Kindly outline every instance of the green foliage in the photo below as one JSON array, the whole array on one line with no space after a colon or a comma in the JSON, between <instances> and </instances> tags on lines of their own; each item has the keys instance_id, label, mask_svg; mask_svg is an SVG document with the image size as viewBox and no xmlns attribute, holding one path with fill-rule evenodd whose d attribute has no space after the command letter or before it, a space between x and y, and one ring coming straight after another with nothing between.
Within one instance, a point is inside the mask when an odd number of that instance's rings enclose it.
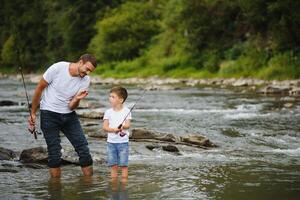
<instances>
[{"instance_id":1,"label":"green foliage","mask_svg":"<svg viewBox=\"0 0 300 200\"><path fill-rule=\"evenodd\" d=\"M231 75L247 77L255 76L257 72L258 71L266 66L267 63L269 58L270 57L269 52L255 46L253 41L251 42L247 42L233 46L234 47L230 49L224 54L228 57L221 63L219 73L222 77L223 76L227 77ZM237 59L232 59L235 58Z\"/></svg>"},{"instance_id":2,"label":"green foliage","mask_svg":"<svg viewBox=\"0 0 300 200\"><path fill-rule=\"evenodd\" d=\"M15 42L13 36L10 36L4 44L3 47L1 54L1 59L3 64L8 66L12 66L16 61L17 55L15 51Z\"/></svg>"},{"instance_id":3,"label":"green foliage","mask_svg":"<svg viewBox=\"0 0 300 200\"><path fill-rule=\"evenodd\" d=\"M300 77L300 57L299 53L298 55L291 51L288 52L282 53L281 53L272 57L268 63L267 67L264 69L260 71L259 76L260 78L267 79L276 79L280 80L291 79L299 79Z\"/></svg>"},{"instance_id":4,"label":"green foliage","mask_svg":"<svg viewBox=\"0 0 300 200\"><path fill-rule=\"evenodd\" d=\"M267 79L278 79L299 78L300 30L300 1L290 0L188 0L96 0L91 3L83 0L44 0L20 1L2 0L0 10L0 71L8 72L21 64L29 71L43 71L43 67L60 60L76 61L80 55L86 52L94 53L101 63L96 70L96 74L107 77L113 76L122 78L135 76L188 77L198 78L219 76L224 77L255 77Z\"/></svg>"},{"instance_id":5,"label":"green foliage","mask_svg":"<svg viewBox=\"0 0 300 200\"><path fill-rule=\"evenodd\" d=\"M104 12L111 7L115 7L122 1L118 0L110 1L97 0L92 3L82 0L68 1L70 0L47 0L46 5L48 14L47 23L47 56L49 60L48 62L50 63L55 61L64 59L65 60L76 61L80 55L86 53L89 44L92 37L96 34L96 30L94 29L94 25L96 22L96 16L100 17L104 17Z\"/></svg>"},{"instance_id":6,"label":"green foliage","mask_svg":"<svg viewBox=\"0 0 300 200\"><path fill-rule=\"evenodd\" d=\"M2 57L1 64L4 65L8 64L16 66L23 65L29 68L33 69L37 69L39 64L45 61L44 49L45 43L45 32L46 28L43 22L45 15L43 4L43 2L36 0L31 1L27 1L15 0L17 1L2 0L0 12L3 17L1 20L2 22L0 25L0 43L2 51Z\"/></svg>"},{"instance_id":7,"label":"green foliage","mask_svg":"<svg viewBox=\"0 0 300 200\"><path fill-rule=\"evenodd\" d=\"M101 21L97 25L98 34L93 39L90 45L90 51L96 55L101 62L106 62L128 60L138 57L149 43L152 37L159 32L158 18L159 14L155 6L149 3L135 2L127 2L120 7L113 10Z\"/></svg>"}]
</instances>

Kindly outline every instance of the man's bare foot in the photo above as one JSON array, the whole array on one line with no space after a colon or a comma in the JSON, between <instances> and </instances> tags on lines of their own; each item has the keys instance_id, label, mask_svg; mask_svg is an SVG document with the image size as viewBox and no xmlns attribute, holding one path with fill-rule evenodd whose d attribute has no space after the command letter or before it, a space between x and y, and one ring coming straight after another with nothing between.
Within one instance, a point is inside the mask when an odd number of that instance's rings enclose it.
<instances>
[{"instance_id":1,"label":"man's bare foot","mask_svg":"<svg viewBox=\"0 0 300 200\"><path fill-rule=\"evenodd\" d=\"M59 167L57 168L51 168L49 169L51 177L54 178L60 178L61 174L61 168Z\"/></svg>"},{"instance_id":2,"label":"man's bare foot","mask_svg":"<svg viewBox=\"0 0 300 200\"><path fill-rule=\"evenodd\" d=\"M87 167L82 167L81 169L83 173L84 176L92 176L93 174L93 167L91 166L85 166Z\"/></svg>"}]
</instances>

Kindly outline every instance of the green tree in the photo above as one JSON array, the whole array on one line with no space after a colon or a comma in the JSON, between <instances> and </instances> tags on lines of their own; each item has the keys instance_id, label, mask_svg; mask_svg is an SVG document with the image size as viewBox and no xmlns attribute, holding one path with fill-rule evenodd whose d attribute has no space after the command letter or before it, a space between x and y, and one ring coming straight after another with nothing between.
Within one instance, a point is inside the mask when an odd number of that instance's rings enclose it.
<instances>
[{"instance_id":1,"label":"green tree","mask_svg":"<svg viewBox=\"0 0 300 200\"><path fill-rule=\"evenodd\" d=\"M101 62L109 62L114 61L129 60L140 56L151 40L151 38L159 32L159 23L158 25L159 13L154 4L150 3L136 2L126 2L120 7L113 10L102 20L98 22L96 27L98 32L93 39L89 47L90 51L94 52Z\"/></svg>"},{"instance_id":2,"label":"green tree","mask_svg":"<svg viewBox=\"0 0 300 200\"><path fill-rule=\"evenodd\" d=\"M2 57L1 59L4 65L8 63L16 67L22 64L28 68L33 69L37 69L41 66L38 66L45 61L44 46L45 48L46 35L45 33L46 27L44 23L45 15L43 4L40 0L25 1L17 0L15 1L3 0L2 5L1 13L3 13L4 18L0 28L1 30L5 30L1 34L1 43L3 52L1 53ZM14 59L12 56L13 55L17 56ZM6 56L9 54L10 56Z\"/></svg>"},{"instance_id":3,"label":"green tree","mask_svg":"<svg viewBox=\"0 0 300 200\"><path fill-rule=\"evenodd\" d=\"M86 52L89 43L91 39L96 33L94 26L97 18L102 18L105 12L111 8L118 6L122 1L118 0L110 1L112 0L97 0L92 2L88 2L84 0L76 0L72 1L66 0L47 0L46 2L48 15L47 20L48 31L47 34L47 50L48 62L50 63L56 60L64 59L69 60L76 60L81 55Z\"/></svg>"}]
</instances>

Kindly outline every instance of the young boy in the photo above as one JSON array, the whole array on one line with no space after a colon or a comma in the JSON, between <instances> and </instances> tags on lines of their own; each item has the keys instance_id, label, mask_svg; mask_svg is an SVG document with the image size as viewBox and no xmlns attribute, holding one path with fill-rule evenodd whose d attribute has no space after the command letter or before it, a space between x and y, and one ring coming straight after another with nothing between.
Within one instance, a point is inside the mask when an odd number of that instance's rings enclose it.
<instances>
[{"instance_id":1,"label":"young boy","mask_svg":"<svg viewBox=\"0 0 300 200\"><path fill-rule=\"evenodd\" d=\"M128 170L129 142L129 133L127 129L130 129L130 124L131 114L129 109L123 105L123 104L127 98L128 94L126 89L122 87L113 87L110 91L109 96L109 100L111 107L110 109L106 110L103 120L103 130L107 133L108 137L107 138L108 164L111 168L111 178L118 178L118 167L121 167L122 171L122 178L128 178Z\"/></svg>"}]
</instances>

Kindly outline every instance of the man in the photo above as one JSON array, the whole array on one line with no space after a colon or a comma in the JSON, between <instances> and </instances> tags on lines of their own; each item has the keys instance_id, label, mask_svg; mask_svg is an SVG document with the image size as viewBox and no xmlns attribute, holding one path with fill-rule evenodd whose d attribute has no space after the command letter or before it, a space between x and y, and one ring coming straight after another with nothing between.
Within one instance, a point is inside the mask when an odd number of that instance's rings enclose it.
<instances>
[{"instance_id":1,"label":"man","mask_svg":"<svg viewBox=\"0 0 300 200\"><path fill-rule=\"evenodd\" d=\"M61 173L60 165L61 161L61 149L59 132L62 131L74 147L79 157L79 161L82 171L85 176L91 176L93 172L92 166L93 162L92 158L90 154L87 141L85 137L79 121L74 109L78 107L81 99L85 98L88 94L88 88L90 83L90 79L87 75L94 70L97 64L95 57L89 54L83 54L76 63L62 62L56 63L49 67L36 87L32 100L31 116L28 120L30 129L34 131L36 119L36 111L40 102L40 107L41 129L44 135L46 141L48 152L48 165L50 169L50 173L51 177L60 177Z\"/></svg>"}]
</instances>

